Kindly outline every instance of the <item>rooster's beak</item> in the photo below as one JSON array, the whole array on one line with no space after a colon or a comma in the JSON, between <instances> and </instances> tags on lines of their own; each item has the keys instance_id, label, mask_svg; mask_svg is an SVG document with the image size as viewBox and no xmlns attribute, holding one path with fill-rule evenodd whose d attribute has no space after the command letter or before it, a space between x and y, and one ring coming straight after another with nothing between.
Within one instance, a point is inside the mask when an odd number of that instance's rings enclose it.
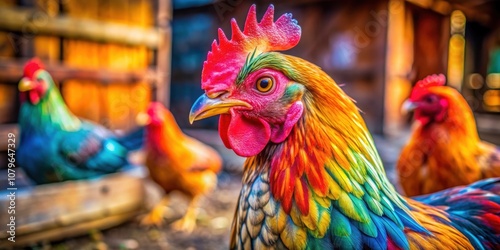
<instances>
[{"instance_id":1,"label":"rooster's beak","mask_svg":"<svg viewBox=\"0 0 500 250\"><path fill-rule=\"evenodd\" d=\"M239 106L240 107L244 107L248 109L252 108L250 104L246 102L240 100L234 99L227 99L220 96L213 98L208 97L205 93L198 98L192 106L189 116L189 120L191 124L195 121L199 120L220 114L224 114L228 113L231 108Z\"/></svg>"},{"instance_id":2,"label":"rooster's beak","mask_svg":"<svg viewBox=\"0 0 500 250\"><path fill-rule=\"evenodd\" d=\"M26 78L22 78L18 86L18 88L20 92L24 92L32 90L35 86L34 87L33 81L30 80Z\"/></svg>"},{"instance_id":3,"label":"rooster's beak","mask_svg":"<svg viewBox=\"0 0 500 250\"><path fill-rule=\"evenodd\" d=\"M405 115L414 110L418 107L418 104L409 100L406 100L403 104L401 108L401 113Z\"/></svg>"}]
</instances>

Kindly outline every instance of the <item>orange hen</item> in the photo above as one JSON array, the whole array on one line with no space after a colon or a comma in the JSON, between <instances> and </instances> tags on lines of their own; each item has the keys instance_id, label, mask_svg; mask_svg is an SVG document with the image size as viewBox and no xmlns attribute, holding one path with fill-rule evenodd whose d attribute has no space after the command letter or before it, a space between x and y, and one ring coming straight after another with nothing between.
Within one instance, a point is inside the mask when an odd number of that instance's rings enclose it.
<instances>
[{"instance_id":1,"label":"orange hen","mask_svg":"<svg viewBox=\"0 0 500 250\"><path fill-rule=\"evenodd\" d=\"M450 87L444 86L446 80L444 75L432 75L418 82L412 91L410 98L405 102L404 109L409 110L414 110L415 123L412 135L408 143L403 149L398 162L397 168L401 185L408 196L412 196L436 192L444 189L461 185L466 185L485 178L500 177L500 150L494 145L480 140L477 131L473 113L463 96L456 90Z\"/></svg>"},{"instance_id":2,"label":"orange hen","mask_svg":"<svg viewBox=\"0 0 500 250\"><path fill-rule=\"evenodd\" d=\"M161 103L151 103L147 110L147 114L142 114L138 116L138 122L146 125L146 165L149 170L151 178L160 186L164 189L166 195L158 205L146 216L140 221L144 225L161 225L163 220L163 214L165 205L168 201L168 194L173 191L179 191L189 198L190 202L186 213L183 218L174 223L174 229L190 232L194 229L196 222L196 208L199 197L212 191L217 186L217 173L221 170L222 160L218 153L212 148L193 138L183 134L172 114Z\"/></svg>"}]
</instances>

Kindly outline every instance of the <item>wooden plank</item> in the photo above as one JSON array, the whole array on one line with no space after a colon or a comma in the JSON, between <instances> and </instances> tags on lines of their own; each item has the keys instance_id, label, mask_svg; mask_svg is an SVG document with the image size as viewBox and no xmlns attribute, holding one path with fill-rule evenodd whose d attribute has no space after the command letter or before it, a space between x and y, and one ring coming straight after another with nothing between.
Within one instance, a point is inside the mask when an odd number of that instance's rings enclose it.
<instances>
[{"instance_id":1,"label":"wooden plank","mask_svg":"<svg viewBox=\"0 0 500 250\"><path fill-rule=\"evenodd\" d=\"M107 175L97 179L75 181L71 181L20 188L16 191L15 208L16 238L46 230L61 228L97 220L111 216L142 210L144 206L146 191L144 181L147 171L142 167L135 167L126 171ZM8 207L10 201L6 191L1 191L0 204L4 207ZM1 225L0 239L8 237L8 225ZM1 221L8 221L8 214L4 213L0 216Z\"/></svg>"},{"instance_id":2,"label":"wooden plank","mask_svg":"<svg viewBox=\"0 0 500 250\"><path fill-rule=\"evenodd\" d=\"M106 43L115 43L135 46L142 45L152 48L157 48L160 43L161 36L156 28L146 28L114 23L83 19L73 18L63 15L52 17L41 11L24 8L0 8L0 29L15 32L22 32L28 35L43 35L58 36L66 38L80 39Z\"/></svg>"},{"instance_id":3,"label":"wooden plank","mask_svg":"<svg viewBox=\"0 0 500 250\"><path fill-rule=\"evenodd\" d=\"M127 213L119 214L77 224L40 231L31 234L18 236L16 234L15 243L6 240L2 240L0 244L0 248L19 247L32 245L32 244L37 242L46 241L50 239L54 241L63 239L87 234L91 230L96 228L105 229L113 227L129 220L138 214L136 212L129 212Z\"/></svg>"},{"instance_id":4,"label":"wooden plank","mask_svg":"<svg viewBox=\"0 0 500 250\"><path fill-rule=\"evenodd\" d=\"M98 81L103 84L107 84L112 82L123 83L135 83L141 81L149 82L150 83L155 80L156 73L153 69L141 70L113 70L95 69L72 67L59 64L51 64L53 63L44 65L50 73L55 81L62 81L72 79L88 80L93 81ZM26 60L11 60L5 59L0 61L0 81L11 81L16 82L22 78L24 63L25 65Z\"/></svg>"}]
</instances>

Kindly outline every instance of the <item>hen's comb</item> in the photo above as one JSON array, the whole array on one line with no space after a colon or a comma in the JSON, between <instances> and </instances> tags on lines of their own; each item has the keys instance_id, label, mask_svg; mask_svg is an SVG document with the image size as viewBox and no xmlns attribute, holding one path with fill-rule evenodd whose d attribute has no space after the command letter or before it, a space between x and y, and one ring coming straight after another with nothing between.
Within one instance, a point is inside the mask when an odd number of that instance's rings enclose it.
<instances>
[{"instance_id":1,"label":"hen's comb","mask_svg":"<svg viewBox=\"0 0 500 250\"><path fill-rule=\"evenodd\" d=\"M165 109L163 105L159 102L152 102L148 105L147 109L147 113L152 113L163 110L164 109Z\"/></svg>"},{"instance_id":2,"label":"hen's comb","mask_svg":"<svg viewBox=\"0 0 500 250\"><path fill-rule=\"evenodd\" d=\"M26 63L24 67L24 77L30 78L31 79L36 71L40 69L44 69L44 67L40 59L36 58L33 58Z\"/></svg>"},{"instance_id":3,"label":"hen's comb","mask_svg":"<svg viewBox=\"0 0 500 250\"><path fill-rule=\"evenodd\" d=\"M410 99L412 100L416 100L420 98L420 97L428 92L428 88L436 86L444 86L446 82L446 77L442 74L434 74L428 76L421 80L416 83L411 94Z\"/></svg>"},{"instance_id":4,"label":"hen's comb","mask_svg":"<svg viewBox=\"0 0 500 250\"><path fill-rule=\"evenodd\" d=\"M292 19L292 15L288 13L283 15L274 23L274 6L270 5L260 22L257 22L256 11L256 6L252 5L249 10L243 31L240 30L234 17L231 21L232 36L230 41L219 27L218 32L219 44L215 39L212 44L212 50L208 52L207 59L204 63L202 74L202 88L208 92L217 92L226 89L233 83L239 71L243 65L248 54L255 50L257 55L263 52L288 50L293 47L299 42L301 34L301 29L296 20Z\"/></svg>"}]
</instances>

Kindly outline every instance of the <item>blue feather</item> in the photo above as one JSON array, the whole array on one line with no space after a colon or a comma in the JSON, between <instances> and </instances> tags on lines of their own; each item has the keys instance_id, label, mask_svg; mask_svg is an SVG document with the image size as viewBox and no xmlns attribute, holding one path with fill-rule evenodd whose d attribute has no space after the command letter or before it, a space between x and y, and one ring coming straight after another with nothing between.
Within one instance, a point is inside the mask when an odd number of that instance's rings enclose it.
<instances>
[{"instance_id":1,"label":"blue feather","mask_svg":"<svg viewBox=\"0 0 500 250\"><path fill-rule=\"evenodd\" d=\"M434 206L442 206L447 214L450 222L439 218L435 218L438 222L451 225L456 228L463 234L464 234L475 249L491 249L491 246L496 246L500 245L499 229L485 224L485 219L482 217L486 214L495 215L500 219L500 210L498 204L500 204L500 178L492 178L476 182L468 186L451 188L437 193L416 197L416 199L429 205Z\"/></svg>"},{"instance_id":2,"label":"blue feather","mask_svg":"<svg viewBox=\"0 0 500 250\"><path fill-rule=\"evenodd\" d=\"M399 248L407 250L409 249L409 244L405 234L403 230L400 230L398 226L393 222L391 220L383 219L381 220L385 227L386 231L388 235L391 239Z\"/></svg>"},{"instance_id":3,"label":"blue feather","mask_svg":"<svg viewBox=\"0 0 500 250\"><path fill-rule=\"evenodd\" d=\"M333 249L349 249L360 250L363 248L362 241L362 237L360 232L355 226L351 226L350 229L350 235L348 236L337 236L333 235L333 239L332 241L333 245ZM335 223L332 223L332 227L333 225Z\"/></svg>"},{"instance_id":4,"label":"blue feather","mask_svg":"<svg viewBox=\"0 0 500 250\"><path fill-rule=\"evenodd\" d=\"M371 218L377 229L378 234L376 238L372 237L364 236L363 239L363 243L370 249L387 249L387 234L384 225L381 221L382 219L378 216L376 214L370 213Z\"/></svg>"},{"instance_id":5,"label":"blue feather","mask_svg":"<svg viewBox=\"0 0 500 250\"><path fill-rule=\"evenodd\" d=\"M405 212L401 209L400 208L396 208L395 211L397 216L401 221L404 226L416 232L424 233L426 234L430 234L430 232L420 224L417 222L412 218Z\"/></svg>"}]
</instances>

